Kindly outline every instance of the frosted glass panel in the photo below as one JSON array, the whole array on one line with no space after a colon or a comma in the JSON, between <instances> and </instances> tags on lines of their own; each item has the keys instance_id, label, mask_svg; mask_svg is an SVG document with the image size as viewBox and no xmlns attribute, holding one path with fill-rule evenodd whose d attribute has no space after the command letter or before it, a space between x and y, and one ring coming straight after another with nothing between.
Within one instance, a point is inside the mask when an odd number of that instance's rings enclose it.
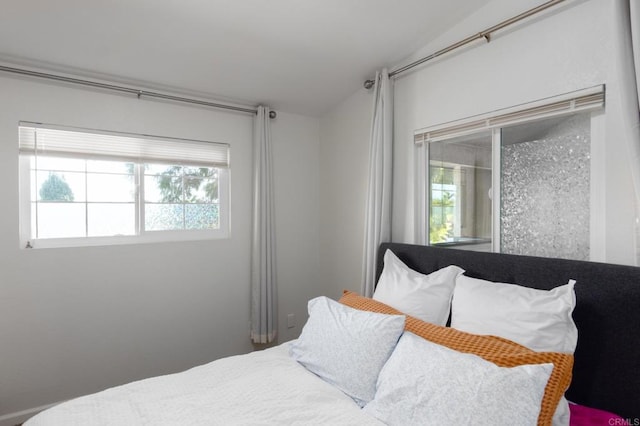
<instances>
[{"instance_id":1,"label":"frosted glass panel","mask_svg":"<svg viewBox=\"0 0 640 426\"><path fill-rule=\"evenodd\" d=\"M149 231L170 230L184 229L184 204L149 204L148 202L145 206L145 229Z\"/></svg>"},{"instance_id":2,"label":"frosted glass panel","mask_svg":"<svg viewBox=\"0 0 640 426\"><path fill-rule=\"evenodd\" d=\"M589 260L590 156L590 117L587 113L568 117L549 119L503 129L501 161L502 165L501 251L507 253Z\"/></svg>"},{"instance_id":3,"label":"frosted glass panel","mask_svg":"<svg viewBox=\"0 0 640 426\"><path fill-rule=\"evenodd\" d=\"M185 204L185 229L215 229L219 228L219 206L216 204Z\"/></svg>"}]
</instances>

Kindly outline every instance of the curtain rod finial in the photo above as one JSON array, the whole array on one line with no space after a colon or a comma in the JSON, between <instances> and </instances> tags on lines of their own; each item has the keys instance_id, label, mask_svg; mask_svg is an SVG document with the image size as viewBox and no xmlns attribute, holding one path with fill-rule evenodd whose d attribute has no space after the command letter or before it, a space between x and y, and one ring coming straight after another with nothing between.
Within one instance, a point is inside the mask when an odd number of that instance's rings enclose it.
<instances>
[{"instance_id":1,"label":"curtain rod finial","mask_svg":"<svg viewBox=\"0 0 640 426\"><path fill-rule=\"evenodd\" d=\"M269 111L269 118L271 119L275 119L277 116L277 112L273 110Z\"/></svg>"},{"instance_id":2,"label":"curtain rod finial","mask_svg":"<svg viewBox=\"0 0 640 426\"><path fill-rule=\"evenodd\" d=\"M376 81L372 80L368 79L370 80L365 80L364 84L364 88L368 90L372 88L374 86L375 82Z\"/></svg>"}]
</instances>

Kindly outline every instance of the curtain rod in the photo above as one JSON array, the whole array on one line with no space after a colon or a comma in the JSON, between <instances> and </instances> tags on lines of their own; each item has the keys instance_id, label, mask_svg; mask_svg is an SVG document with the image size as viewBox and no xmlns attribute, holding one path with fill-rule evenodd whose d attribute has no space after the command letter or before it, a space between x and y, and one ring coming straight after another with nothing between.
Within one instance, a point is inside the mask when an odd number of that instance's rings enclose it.
<instances>
[{"instance_id":1,"label":"curtain rod","mask_svg":"<svg viewBox=\"0 0 640 426\"><path fill-rule=\"evenodd\" d=\"M74 84L127 93L135 95L139 98L143 96L199 105L204 106L231 110L241 112L254 114L258 113L256 109L245 108L232 105L210 102L189 98L160 93L105 83L64 76L5 66L0 65L0 71L34 77L54 80ZM269 116L272 119L277 117L276 111L270 111Z\"/></svg>"},{"instance_id":2,"label":"curtain rod","mask_svg":"<svg viewBox=\"0 0 640 426\"><path fill-rule=\"evenodd\" d=\"M434 53L402 67L389 73L390 78L402 73L426 62L479 39L484 39L490 43L491 34L508 26L536 14L566 0L551 0L502 22L476 34L470 36L460 41L438 51ZM375 80L366 80L363 86L367 89L373 88Z\"/></svg>"}]
</instances>

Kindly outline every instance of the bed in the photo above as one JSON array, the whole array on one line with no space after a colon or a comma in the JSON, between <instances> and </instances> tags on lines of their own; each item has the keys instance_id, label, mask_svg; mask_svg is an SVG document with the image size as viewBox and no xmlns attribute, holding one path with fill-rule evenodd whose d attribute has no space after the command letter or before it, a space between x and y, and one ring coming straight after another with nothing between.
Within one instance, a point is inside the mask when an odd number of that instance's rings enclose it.
<instances>
[{"instance_id":1,"label":"bed","mask_svg":"<svg viewBox=\"0 0 640 426\"><path fill-rule=\"evenodd\" d=\"M577 301L573 315L579 334L575 355L572 381L566 395L570 401L589 407L593 407L615 413L628 420L632 424L640 424L640 268L636 267L592 262L468 251L406 244L386 243L380 246L380 254L390 249L411 268L427 274L448 265L457 265L465 269L467 275L495 282L516 283L521 286L549 290L572 279L576 280L575 291ZM378 277L383 267L383 258L381 254L378 258Z\"/></svg>"},{"instance_id":2,"label":"bed","mask_svg":"<svg viewBox=\"0 0 640 426\"><path fill-rule=\"evenodd\" d=\"M219 360L176 374L142 380L62 403L33 417L24 426L91 425L269 425L300 424L363 425L406 424L409 414L425 407L412 401L418 393L415 386L423 386L415 369L403 373L405 367L428 359L436 361L421 364L438 366L439 359L453 360L454 370L495 368L500 371L500 398L511 398L510 406L531 398L531 404L548 405L550 383L555 379L561 392L571 403L571 424L597 424L595 418L608 425L640 425L640 268L597 263L477 252L385 242L381 245L378 258L379 298L374 301L346 291L340 304L327 298L316 298L309 302L310 317L298 340L265 350ZM457 344L467 345L472 334L450 327L462 322L447 308L438 313L440 326L421 320L382 302L385 258L390 251L413 274L432 276L447 274L447 280L463 275L471 279L513 284L532 289L570 288L575 305L568 313L577 328L577 347L560 353L533 350L500 337L482 336L481 347L504 348L513 353L492 355L501 361L519 358L534 359L535 371L530 365L490 364L475 356L457 353ZM486 425L500 424L499 417L492 416L493 405L499 398L479 399L477 410L489 410ZM555 421L560 405L556 397L544 422L537 413L532 424L549 424L552 414ZM536 384L511 388L501 384L517 371L513 380L535 380ZM442 408L444 416L472 407L466 395L456 410ZM472 415L467 423L482 424L481 416ZM442 387L457 381L444 376ZM454 306L465 298L453 294ZM442 404L451 404L452 396L447 394ZM528 424L511 419L503 424ZM446 368L436 368L431 374L442 373ZM454 344L443 348L437 343L448 344L453 338ZM424 330L432 334L435 338L419 334ZM470 386L460 382L463 393ZM570 338L557 344L570 344ZM442 300L452 302L450 294ZM385 418L385 412L397 411Z\"/></svg>"}]
</instances>

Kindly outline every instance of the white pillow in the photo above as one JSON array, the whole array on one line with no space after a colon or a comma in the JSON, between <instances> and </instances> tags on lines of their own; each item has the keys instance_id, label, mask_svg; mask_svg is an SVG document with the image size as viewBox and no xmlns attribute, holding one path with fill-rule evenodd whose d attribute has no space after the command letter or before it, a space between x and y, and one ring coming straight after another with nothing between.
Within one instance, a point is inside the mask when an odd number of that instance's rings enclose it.
<instances>
[{"instance_id":1,"label":"white pillow","mask_svg":"<svg viewBox=\"0 0 640 426\"><path fill-rule=\"evenodd\" d=\"M457 278L453 295L451 327L474 334L496 335L516 342L536 351L574 353L577 344L578 332L572 317L576 302L574 288L575 280L569 280L568 284L549 290L534 289L512 284L498 283L467 277L462 275ZM562 396L553 418L553 426L565 426L569 424L569 407L566 398Z\"/></svg>"},{"instance_id":2,"label":"white pillow","mask_svg":"<svg viewBox=\"0 0 640 426\"><path fill-rule=\"evenodd\" d=\"M463 269L453 265L443 268L428 275L422 274L406 266L392 251L387 249L384 256L384 267L372 299L386 304L404 313L418 318L424 321L440 325L445 325L449 316L451 304L451 299L457 276L463 273Z\"/></svg>"},{"instance_id":3,"label":"white pillow","mask_svg":"<svg viewBox=\"0 0 640 426\"><path fill-rule=\"evenodd\" d=\"M300 337L290 345L290 355L309 370L348 395L362 407L373 398L378 374L392 352L404 329L405 315L387 315L354 309L341 304L326 297L319 297L308 301L309 318L302 331Z\"/></svg>"},{"instance_id":4,"label":"white pillow","mask_svg":"<svg viewBox=\"0 0 640 426\"><path fill-rule=\"evenodd\" d=\"M547 291L529 288L517 285L493 282L467 277L462 275L457 278L453 294L451 327L474 334L499 336L513 341L536 351L575 353L578 334L572 315L576 302L574 288L575 280L570 280L568 284Z\"/></svg>"},{"instance_id":5,"label":"white pillow","mask_svg":"<svg viewBox=\"0 0 640 426\"><path fill-rule=\"evenodd\" d=\"M364 411L389 425L485 425L490 426L533 425L537 423L545 388L553 368L553 364L526 365L510 368L500 367L475 355L462 353L428 341L406 331L378 377L375 399L364 407Z\"/></svg>"}]
</instances>

